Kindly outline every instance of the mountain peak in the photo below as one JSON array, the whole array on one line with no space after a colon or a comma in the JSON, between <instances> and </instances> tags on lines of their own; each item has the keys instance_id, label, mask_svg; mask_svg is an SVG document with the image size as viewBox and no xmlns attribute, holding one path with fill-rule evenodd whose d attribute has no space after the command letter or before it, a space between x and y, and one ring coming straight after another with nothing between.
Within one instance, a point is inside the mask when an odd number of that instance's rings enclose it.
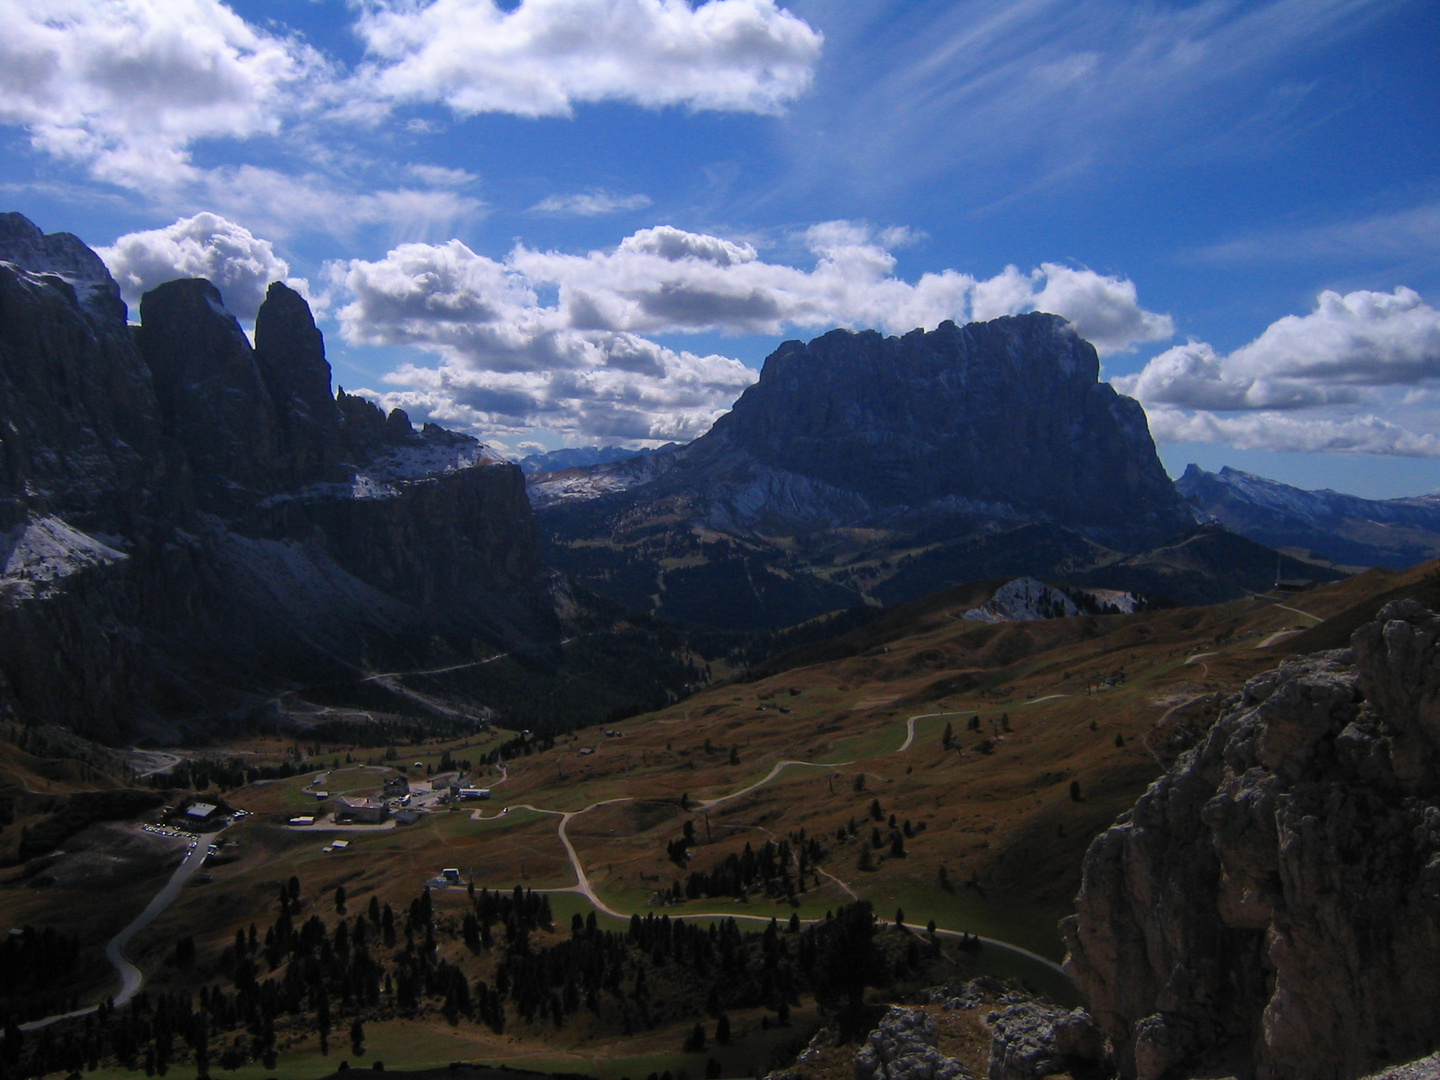
<instances>
[{"instance_id":1,"label":"mountain peak","mask_svg":"<svg viewBox=\"0 0 1440 1080\"><path fill-rule=\"evenodd\" d=\"M62 279L75 291L77 300L89 316L102 321L117 320L122 326L129 314L117 284L99 256L70 232L46 234L25 216L17 212L0 213L0 259L31 273L53 275Z\"/></svg>"},{"instance_id":2,"label":"mountain peak","mask_svg":"<svg viewBox=\"0 0 1440 1080\"><path fill-rule=\"evenodd\" d=\"M885 338L873 331L833 330L806 343L786 342L766 360L759 379L694 447L696 457L706 457L723 445L740 448L761 465L851 493L879 513L944 504L1007 508L1018 520L1055 520L1127 549L1181 532L1194 523L1160 464L1140 406L1099 381L1099 356L1063 318L1043 312L957 326L949 321L934 329Z\"/></svg>"}]
</instances>

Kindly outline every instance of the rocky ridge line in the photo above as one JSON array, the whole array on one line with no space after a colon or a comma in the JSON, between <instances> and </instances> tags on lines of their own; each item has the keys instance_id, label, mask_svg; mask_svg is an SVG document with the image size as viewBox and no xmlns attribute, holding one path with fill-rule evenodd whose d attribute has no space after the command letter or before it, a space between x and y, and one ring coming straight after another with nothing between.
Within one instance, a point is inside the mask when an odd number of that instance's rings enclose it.
<instances>
[{"instance_id":1,"label":"rocky ridge line","mask_svg":"<svg viewBox=\"0 0 1440 1080\"><path fill-rule=\"evenodd\" d=\"M140 327L131 327L117 287L96 255L68 233L46 235L18 213L0 217L0 512L0 717L70 725L101 741L178 733L170 724L191 722L205 728L269 714L278 691L317 682L354 680L375 663L385 670L429 667L518 648L546 656L560 637L522 476L471 438L428 425L417 433L406 415L340 391L332 397L323 339L302 296L273 283L257 316L254 349L210 281L170 281L142 297Z\"/></svg>"}]
</instances>

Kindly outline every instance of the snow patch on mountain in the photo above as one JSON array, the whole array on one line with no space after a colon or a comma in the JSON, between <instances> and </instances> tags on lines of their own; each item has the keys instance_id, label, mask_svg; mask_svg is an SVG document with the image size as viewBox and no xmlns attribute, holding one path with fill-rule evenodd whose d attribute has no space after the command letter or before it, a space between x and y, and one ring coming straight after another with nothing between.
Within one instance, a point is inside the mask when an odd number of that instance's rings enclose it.
<instances>
[{"instance_id":1,"label":"snow patch on mountain","mask_svg":"<svg viewBox=\"0 0 1440 1080\"><path fill-rule=\"evenodd\" d=\"M45 234L19 213L0 214L0 259L32 274L57 276L71 286L81 307L92 317L108 318L116 312L125 310L118 285L101 259L77 237L68 233Z\"/></svg>"},{"instance_id":2,"label":"snow patch on mountain","mask_svg":"<svg viewBox=\"0 0 1440 1080\"><path fill-rule=\"evenodd\" d=\"M392 448L377 457L356 473L356 482L377 485L419 480L475 467L501 463L502 459L484 444L472 438L446 433L451 438L425 438L421 441Z\"/></svg>"},{"instance_id":3,"label":"snow patch on mountain","mask_svg":"<svg viewBox=\"0 0 1440 1080\"><path fill-rule=\"evenodd\" d=\"M988 601L963 613L963 619L989 623L1042 620L1103 613L1131 613L1145 606L1140 598L1131 593L1118 590L1077 588L1047 585L1032 577L1021 577L1003 584Z\"/></svg>"},{"instance_id":4,"label":"snow patch on mountain","mask_svg":"<svg viewBox=\"0 0 1440 1080\"><path fill-rule=\"evenodd\" d=\"M129 556L110 545L71 526L58 517L41 515L0 534L0 593L8 600L42 599L56 593L64 579L87 570L125 560Z\"/></svg>"},{"instance_id":5,"label":"snow patch on mountain","mask_svg":"<svg viewBox=\"0 0 1440 1080\"><path fill-rule=\"evenodd\" d=\"M676 462L676 452L634 456L621 461L579 468L533 474L527 478L527 490L532 506L536 508L562 503L584 501L627 490L645 484L669 471Z\"/></svg>"},{"instance_id":6,"label":"snow patch on mountain","mask_svg":"<svg viewBox=\"0 0 1440 1080\"><path fill-rule=\"evenodd\" d=\"M617 446L595 447L566 447L547 452L531 454L519 459L517 463L527 476L539 473L552 472L604 464L613 464L643 455L662 453L679 448L681 444L671 442L655 449L629 449Z\"/></svg>"}]
</instances>

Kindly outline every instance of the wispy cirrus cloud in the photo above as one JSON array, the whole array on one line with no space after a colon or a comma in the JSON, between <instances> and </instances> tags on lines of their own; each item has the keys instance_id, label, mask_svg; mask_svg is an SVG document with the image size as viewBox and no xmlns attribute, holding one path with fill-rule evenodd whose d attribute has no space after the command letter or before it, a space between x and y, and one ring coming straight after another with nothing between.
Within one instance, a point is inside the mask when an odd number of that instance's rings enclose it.
<instances>
[{"instance_id":1,"label":"wispy cirrus cloud","mask_svg":"<svg viewBox=\"0 0 1440 1080\"><path fill-rule=\"evenodd\" d=\"M426 239L453 234L461 223L479 220L489 211L484 200L463 192L461 184L434 185L432 176L416 176L424 182L411 186L388 187L366 184L365 180L315 171L298 172L248 165L210 169L199 178L185 201L202 201L230 217L247 221L257 230L281 238L303 233L326 233L336 237L350 237L362 228L378 226L395 241L402 237Z\"/></svg>"},{"instance_id":2,"label":"wispy cirrus cloud","mask_svg":"<svg viewBox=\"0 0 1440 1080\"><path fill-rule=\"evenodd\" d=\"M1296 228L1271 230L1210 245L1199 250L1196 257L1209 262L1265 262L1328 259L1375 261L1401 261L1432 256L1440 252L1440 201L1376 214L1357 219Z\"/></svg>"},{"instance_id":3,"label":"wispy cirrus cloud","mask_svg":"<svg viewBox=\"0 0 1440 1080\"><path fill-rule=\"evenodd\" d=\"M1071 179L1132 152L1186 154L1203 142L1206 155L1266 152L1306 93L1287 81L1287 65L1362 30L1374 19L1403 5L1401 0L1266 0L1249 4L1136 5L1119 0L963 0L948 4L907 5L890 0L856 1L827 20L831 56L844 57L844 67L819 66L816 93L798 104L790 139L800 182L890 187L943 174L956 175L994 200Z\"/></svg>"},{"instance_id":4,"label":"wispy cirrus cloud","mask_svg":"<svg viewBox=\"0 0 1440 1080\"><path fill-rule=\"evenodd\" d=\"M592 217L645 208L651 205L652 200L645 194L617 195L604 191L592 191L568 195L551 195L532 206L530 212L550 215Z\"/></svg>"}]
</instances>

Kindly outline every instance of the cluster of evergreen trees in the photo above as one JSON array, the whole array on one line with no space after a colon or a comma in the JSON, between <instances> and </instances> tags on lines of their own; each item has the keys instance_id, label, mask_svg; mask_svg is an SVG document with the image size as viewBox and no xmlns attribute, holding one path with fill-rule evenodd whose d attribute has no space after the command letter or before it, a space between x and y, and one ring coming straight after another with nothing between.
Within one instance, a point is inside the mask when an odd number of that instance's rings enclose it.
<instances>
[{"instance_id":1,"label":"cluster of evergreen trees","mask_svg":"<svg viewBox=\"0 0 1440 1080\"><path fill-rule=\"evenodd\" d=\"M798 904L797 894L806 892L810 884L819 884L820 874L817 867L829 851L818 838L808 836L803 828L779 842L767 841L757 853L748 842L740 854L731 853L713 864L709 873L698 871L690 873L683 887L678 880L666 893L670 900L727 897L742 899L759 892L772 899L787 899L794 906ZM680 838L666 843L667 859L684 869L692 859L691 850L699 845L692 819L685 821Z\"/></svg>"},{"instance_id":2,"label":"cluster of evergreen trees","mask_svg":"<svg viewBox=\"0 0 1440 1080\"><path fill-rule=\"evenodd\" d=\"M756 852L748 842L741 853L731 853L714 863L709 873L698 871L690 873L684 885L683 894L685 898L733 897L741 900L759 892L769 899L786 899L794 906L798 906L798 895L821 883L817 867L827 850L816 836L807 838L803 830L779 842L768 841ZM680 889L678 881L671 891L672 899L680 900Z\"/></svg>"},{"instance_id":3,"label":"cluster of evergreen trees","mask_svg":"<svg viewBox=\"0 0 1440 1080\"><path fill-rule=\"evenodd\" d=\"M78 938L58 931L52 927L37 929L27 925L20 933L13 933L0 940L0 1015L7 1026L63 1011L72 1007L66 990L79 978L80 942Z\"/></svg>"},{"instance_id":4,"label":"cluster of evergreen trees","mask_svg":"<svg viewBox=\"0 0 1440 1080\"><path fill-rule=\"evenodd\" d=\"M856 903L804 930L795 916L785 928L773 919L762 933L742 933L733 918L701 925L665 915L634 916L624 931L602 930L594 917L573 919L568 937L555 938L549 898L517 887L510 893L471 890L463 913L437 914L428 888L399 913L373 896L363 912L329 921L305 909L299 880L292 877L279 887L277 916L263 934L252 923L206 965L190 945L185 960L210 976L197 993L141 993L124 1010L104 1006L89 1016L23 1035L13 1014L0 1049L0 1079L96 1069L106 1059L162 1077L177 1061L191 1060L203 1077L214 1064L229 1070L253 1059L272 1069L278 1059L277 1032L318 1032L322 1052L329 1052L332 1035L347 1028L353 1053L363 1049L365 1020L437 1010L453 1024L478 1023L500 1034L511 1024L563 1027L583 1011L608 1029L630 1033L708 1012L728 1038L730 1009L765 1006L783 1023L804 990L838 1010L853 1007L866 985L882 985L892 973L874 943L875 919L868 903ZM52 931L26 934L0 946L0 974L72 969L79 946ZM750 855L758 877L763 866L778 881L790 855L789 842ZM467 975L465 960L444 958L441 943L462 940L483 976Z\"/></svg>"}]
</instances>

